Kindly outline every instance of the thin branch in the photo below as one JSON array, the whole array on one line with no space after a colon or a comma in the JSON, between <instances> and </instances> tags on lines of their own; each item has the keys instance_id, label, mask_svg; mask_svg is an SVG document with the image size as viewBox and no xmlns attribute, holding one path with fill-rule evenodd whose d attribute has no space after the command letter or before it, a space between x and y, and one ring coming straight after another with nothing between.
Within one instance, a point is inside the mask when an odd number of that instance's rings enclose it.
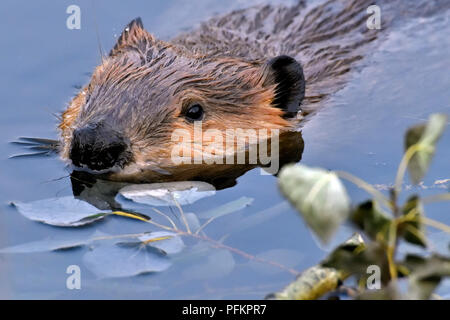
<instances>
[{"instance_id":1,"label":"thin branch","mask_svg":"<svg viewBox=\"0 0 450 320\"><path fill-rule=\"evenodd\" d=\"M421 202L424 204L435 203L435 202L446 201L450 201L450 193L445 193L441 194L433 195L422 198Z\"/></svg>"},{"instance_id":2,"label":"thin branch","mask_svg":"<svg viewBox=\"0 0 450 320\"><path fill-rule=\"evenodd\" d=\"M279 263L261 258L255 256L243 251L229 246L217 241L205 236L190 233L186 233L182 232L182 234L206 241L210 243L214 246L218 248L222 248L242 256L250 260L268 264L277 267L286 271L294 275L297 276L301 273L291 268L285 266Z\"/></svg>"},{"instance_id":3,"label":"thin branch","mask_svg":"<svg viewBox=\"0 0 450 320\"><path fill-rule=\"evenodd\" d=\"M394 257L395 259L395 251L397 240L397 227L398 225L396 220L393 220L391 224L389 230L389 241L387 249L387 254L389 269L390 275L392 280L396 280L397 278L397 270L395 264Z\"/></svg>"},{"instance_id":4,"label":"thin branch","mask_svg":"<svg viewBox=\"0 0 450 320\"><path fill-rule=\"evenodd\" d=\"M188 223L185 215L183 210L177 200L173 197L172 197L174 202L177 207L179 211L183 222L186 228L187 233L191 234L192 233L190 229L190 227Z\"/></svg>"},{"instance_id":5,"label":"thin branch","mask_svg":"<svg viewBox=\"0 0 450 320\"><path fill-rule=\"evenodd\" d=\"M200 227L195 233L197 235L208 225L217 218L217 216L213 216L215 217L212 217L209 219L201 226Z\"/></svg>"},{"instance_id":6,"label":"thin branch","mask_svg":"<svg viewBox=\"0 0 450 320\"><path fill-rule=\"evenodd\" d=\"M447 225L441 222L425 217L422 217L420 218L423 223L427 225L443 231L450 234L450 226Z\"/></svg>"},{"instance_id":7,"label":"thin branch","mask_svg":"<svg viewBox=\"0 0 450 320\"><path fill-rule=\"evenodd\" d=\"M407 149L407 150L403 156L398 168L396 177L395 182L394 189L397 195L401 192L403 180L409 163L414 154L420 149L420 145L419 144L415 144L411 146Z\"/></svg>"},{"instance_id":8,"label":"thin branch","mask_svg":"<svg viewBox=\"0 0 450 320\"><path fill-rule=\"evenodd\" d=\"M392 209L393 207L392 203L390 202L388 198L370 184L363 180L347 172L343 171L333 171L341 178L347 180L359 187L363 189L367 192L372 195L381 202L388 208Z\"/></svg>"},{"instance_id":9,"label":"thin branch","mask_svg":"<svg viewBox=\"0 0 450 320\"><path fill-rule=\"evenodd\" d=\"M178 230L177 226L176 225L172 219L170 217L159 210L155 208L152 208L153 211L161 215L167 219L170 223L174 229L174 230Z\"/></svg>"}]
</instances>

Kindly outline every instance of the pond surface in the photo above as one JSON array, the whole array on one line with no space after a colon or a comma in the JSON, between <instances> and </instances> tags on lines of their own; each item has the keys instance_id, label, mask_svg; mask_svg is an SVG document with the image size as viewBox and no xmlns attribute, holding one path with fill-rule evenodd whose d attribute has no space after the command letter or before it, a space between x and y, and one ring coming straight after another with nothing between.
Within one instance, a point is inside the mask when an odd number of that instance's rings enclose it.
<instances>
[{"instance_id":1,"label":"pond surface","mask_svg":"<svg viewBox=\"0 0 450 320\"><path fill-rule=\"evenodd\" d=\"M0 120L0 248L46 239L79 239L99 232L110 235L136 233L155 230L153 226L138 221L114 216L81 228L58 228L27 220L8 204L12 201L24 202L73 195L68 168L56 157L24 158L7 159L11 155L24 151L8 143L22 136L57 138L57 120L52 114L61 111L79 86L88 81L88 74L99 62L96 28L104 50L111 48L122 27L134 17L141 16L146 29L165 40L211 16L264 1L214 1L210 0L138 1L127 3L116 1L41 1L1 1L0 22L3 31L0 87L2 99L2 111ZM402 154L404 133L407 127L426 120L429 114L436 112L450 113L450 11L437 16L417 19L396 26L386 41L363 63L365 67L329 102L328 106L308 121L302 130L305 146L302 163L334 170L348 171L382 188L392 184ZM100 279L84 265L83 257L90 248L83 248L54 252L0 255L0 298L32 298L195 299L259 299L291 282L295 276L283 269L250 260L242 255L219 249L208 257L184 254L176 257L172 266L165 272L122 278ZM204 231L209 237L254 256L276 261L292 269L300 271L320 261L328 250L318 244L295 211L284 203L274 176L260 174L260 169L254 169L239 178L237 185L182 207L185 212L200 213L243 197L252 198L253 202L241 210L213 221ZM450 184L435 184L436 180L450 179L450 130L447 130L439 144L435 159L420 191L424 194L443 192ZM78 4L82 9L82 30L69 30L65 27L66 9L70 4ZM82 274L82 290L68 290L66 286L68 265L80 265ZM426 207L429 217L449 224L450 220L448 203ZM348 184L348 190L354 203L368 197L363 191ZM177 222L181 218L176 208L160 207ZM184 239L187 253L199 247L195 239ZM335 243L351 235L352 230L344 227ZM444 285L443 292L450 292L449 287Z\"/></svg>"}]
</instances>

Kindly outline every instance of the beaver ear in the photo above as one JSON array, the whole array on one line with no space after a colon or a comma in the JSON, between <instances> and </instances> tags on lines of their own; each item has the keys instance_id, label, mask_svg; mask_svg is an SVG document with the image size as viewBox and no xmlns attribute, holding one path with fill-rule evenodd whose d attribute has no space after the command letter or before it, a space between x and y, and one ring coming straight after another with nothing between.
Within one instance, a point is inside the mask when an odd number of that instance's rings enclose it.
<instances>
[{"instance_id":1,"label":"beaver ear","mask_svg":"<svg viewBox=\"0 0 450 320\"><path fill-rule=\"evenodd\" d=\"M285 111L285 117L289 118L296 116L305 93L305 80L302 67L294 58L284 55L270 59L265 65L264 70L265 76L264 85L275 85L275 96L272 105Z\"/></svg>"},{"instance_id":2,"label":"beaver ear","mask_svg":"<svg viewBox=\"0 0 450 320\"><path fill-rule=\"evenodd\" d=\"M153 41L153 37L144 29L142 21L140 17L138 17L131 21L124 29L122 33L118 39L114 47L109 54L110 56L114 56L126 50L131 47L136 47L138 48L142 46L145 48L148 43Z\"/></svg>"}]
</instances>

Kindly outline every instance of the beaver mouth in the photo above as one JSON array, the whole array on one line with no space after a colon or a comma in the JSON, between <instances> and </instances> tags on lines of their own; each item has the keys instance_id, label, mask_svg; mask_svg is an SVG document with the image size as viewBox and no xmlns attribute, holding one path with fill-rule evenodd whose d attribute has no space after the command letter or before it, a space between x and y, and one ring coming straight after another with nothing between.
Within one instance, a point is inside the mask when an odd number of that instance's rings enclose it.
<instances>
[{"instance_id":1,"label":"beaver mouth","mask_svg":"<svg viewBox=\"0 0 450 320\"><path fill-rule=\"evenodd\" d=\"M133 157L129 140L125 139L121 133L105 123L94 123L75 130L74 131L69 153L69 158L74 166L80 169L97 173L116 171L123 169L127 163L131 161Z\"/></svg>"},{"instance_id":2,"label":"beaver mouth","mask_svg":"<svg viewBox=\"0 0 450 320\"><path fill-rule=\"evenodd\" d=\"M103 158L93 159L89 160L90 164L88 165L84 164L80 162L74 162L72 159L72 171L80 171L89 173L93 175L100 175L104 176L115 173L116 174L122 172L128 162L127 160L122 160L111 165L110 157L108 156L107 158Z\"/></svg>"}]
</instances>

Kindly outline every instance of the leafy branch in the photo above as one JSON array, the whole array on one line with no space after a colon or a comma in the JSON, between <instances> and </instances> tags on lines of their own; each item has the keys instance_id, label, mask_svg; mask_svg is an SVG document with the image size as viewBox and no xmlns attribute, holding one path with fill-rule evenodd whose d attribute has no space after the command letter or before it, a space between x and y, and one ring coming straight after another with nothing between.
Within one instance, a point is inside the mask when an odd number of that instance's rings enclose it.
<instances>
[{"instance_id":1,"label":"leafy branch","mask_svg":"<svg viewBox=\"0 0 450 320\"><path fill-rule=\"evenodd\" d=\"M403 183L407 170L413 184L419 184L425 175L436 150L436 145L447 124L447 116L440 114L432 114L427 123L412 127L407 132L405 138L405 152L398 168L394 185L387 196L363 180L349 173L341 171L329 171L318 168L311 168L304 165L288 165L283 168L279 176L280 189L286 197L297 209L313 232L324 242L328 242L338 228L344 221L348 221L358 228L368 240L363 250L349 251L346 245L339 247L316 268L331 268L333 275L340 275L341 282L351 275L357 277L359 285L358 296L363 298L367 291L365 287L367 280L367 267L374 265L381 269L381 280L384 289L380 290L383 298L430 298L434 289L443 277L450 276L450 258L435 254L427 258L411 254L407 255L404 261L396 261L399 243L405 242L426 248L427 244L424 227L426 225L450 233L450 226L425 216L423 205L435 202L450 200L450 193L430 196L420 199L418 195L411 195L404 204L399 203ZM352 208L345 188L340 179L344 179L365 190L373 199ZM291 287L295 287L305 279L301 276L281 293L275 294L275 298L317 298L323 295L329 290L334 290L338 286L331 286L318 292L313 285L312 289L315 294L301 293L286 295ZM403 295L399 294L396 282L398 277L407 277L409 281L409 291ZM421 261L416 263L410 260Z\"/></svg>"}]
</instances>

